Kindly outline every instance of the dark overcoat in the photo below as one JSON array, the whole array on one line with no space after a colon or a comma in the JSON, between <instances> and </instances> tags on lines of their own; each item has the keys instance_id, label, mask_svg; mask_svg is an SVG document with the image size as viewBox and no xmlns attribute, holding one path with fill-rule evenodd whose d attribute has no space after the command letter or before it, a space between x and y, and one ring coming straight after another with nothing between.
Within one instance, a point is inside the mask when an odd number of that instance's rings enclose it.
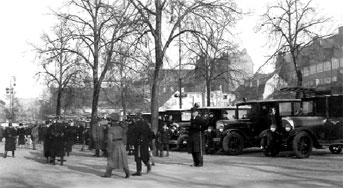
<instances>
[{"instance_id":1,"label":"dark overcoat","mask_svg":"<svg viewBox=\"0 0 343 188\"><path fill-rule=\"evenodd\" d=\"M66 152L70 152L72 151L72 147L74 143L73 142L73 132L72 128L73 129L70 125L66 124L65 123L65 128L64 132L65 132L64 138L65 146L65 150Z\"/></svg>"},{"instance_id":2,"label":"dark overcoat","mask_svg":"<svg viewBox=\"0 0 343 188\"><path fill-rule=\"evenodd\" d=\"M128 124L127 133L126 132L127 138L127 145L134 145L136 140L134 133L135 124L136 123L132 122Z\"/></svg>"},{"instance_id":3,"label":"dark overcoat","mask_svg":"<svg viewBox=\"0 0 343 188\"><path fill-rule=\"evenodd\" d=\"M4 132L5 142L5 151L12 151L16 150L16 141L17 131L11 126L12 127L7 127Z\"/></svg>"},{"instance_id":4,"label":"dark overcoat","mask_svg":"<svg viewBox=\"0 0 343 188\"><path fill-rule=\"evenodd\" d=\"M92 137L94 144L94 149L105 149L104 146L104 125L101 121L93 125L92 130Z\"/></svg>"},{"instance_id":5,"label":"dark overcoat","mask_svg":"<svg viewBox=\"0 0 343 188\"><path fill-rule=\"evenodd\" d=\"M134 149L135 160L141 160L146 163L147 162L149 161L149 144L151 141L151 130L148 124L148 123L141 119L135 122L134 134L135 136L135 145L134 143L135 151Z\"/></svg>"},{"instance_id":6,"label":"dark overcoat","mask_svg":"<svg viewBox=\"0 0 343 188\"><path fill-rule=\"evenodd\" d=\"M198 116L195 116L197 117L191 119L191 124L189 129L188 146L188 152L191 153L196 152L200 152L201 150L200 148L202 148L202 153L203 152L205 151L205 136L204 131L207 129L206 122L202 117Z\"/></svg>"},{"instance_id":7,"label":"dark overcoat","mask_svg":"<svg viewBox=\"0 0 343 188\"><path fill-rule=\"evenodd\" d=\"M18 128L17 132L18 136L18 145L25 145L25 139L26 133L25 128L21 126L22 127Z\"/></svg>"},{"instance_id":8,"label":"dark overcoat","mask_svg":"<svg viewBox=\"0 0 343 188\"><path fill-rule=\"evenodd\" d=\"M108 131L107 138L107 148L108 156L107 160L108 162L108 166L112 169L124 169L122 168L128 169L128 162L126 150L124 145L123 140L126 134L124 128L117 122L112 122L112 124Z\"/></svg>"},{"instance_id":9,"label":"dark overcoat","mask_svg":"<svg viewBox=\"0 0 343 188\"><path fill-rule=\"evenodd\" d=\"M65 127L63 123L56 122L58 123L54 123L51 125L52 137L52 141L50 149L50 156L55 157L64 157L65 154L64 149L64 134L65 136L64 129L65 131L64 127Z\"/></svg>"}]
</instances>

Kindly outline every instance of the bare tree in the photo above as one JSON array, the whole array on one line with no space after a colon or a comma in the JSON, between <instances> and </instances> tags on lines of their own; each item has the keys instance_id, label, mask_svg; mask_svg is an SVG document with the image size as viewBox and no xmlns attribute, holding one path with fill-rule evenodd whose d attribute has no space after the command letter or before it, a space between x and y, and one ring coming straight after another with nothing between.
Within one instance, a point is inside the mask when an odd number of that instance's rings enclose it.
<instances>
[{"instance_id":1,"label":"bare tree","mask_svg":"<svg viewBox=\"0 0 343 188\"><path fill-rule=\"evenodd\" d=\"M53 28L53 34L52 36L46 33L43 34L41 38L44 44L42 47L33 46L39 55L43 59L40 63L42 69L43 70L37 73L38 76L43 75L47 83L48 87L57 87L56 111L55 112L57 116L61 114L61 100L64 92L66 88L70 85L79 81L79 77L82 73L83 69L81 61L81 58L72 53L64 51L65 48L71 48L72 44L72 38L67 36L66 22L62 22Z\"/></svg>"},{"instance_id":2,"label":"bare tree","mask_svg":"<svg viewBox=\"0 0 343 188\"><path fill-rule=\"evenodd\" d=\"M267 11L262 15L263 23L259 29L259 30L267 33L269 40L275 45L275 53L269 58L271 59L281 52L282 53L290 53L291 57L297 77L297 86L302 86L303 79L302 77L302 73L299 67L299 58L303 50L316 38L324 37L319 34L319 27L330 20L330 18L326 18L318 15L314 7L312 7L312 0L303 1L297 0L280 0L273 5L267 7ZM299 94L297 94L298 98Z\"/></svg>"},{"instance_id":3,"label":"bare tree","mask_svg":"<svg viewBox=\"0 0 343 188\"><path fill-rule=\"evenodd\" d=\"M221 11L226 12L230 12L234 11L233 1L226 1L214 0L210 2L202 0L187 1L179 0L156 0L154 1L150 0L146 1L134 0L130 0L142 18L142 20L146 29L142 34L150 34L154 42L154 57L155 55L153 82L152 80L151 99L152 128L155 132L157 130L158 118L158 109L159 81L160 71L163 66L163 59L165 58L166 52L171 43L180 35L189 32L198 32L198 31L185 28L178 30L180 24L186 21L186 17L189 16L198 17L202 19L212 19L208 13L213 13ZM162 22L163 18L170 18L170 22L166 23ZM167 34L165 40L162 35L162 31ZM163 24L165 27L161 28Z\"/></svg>"},{"instance_id":4,"label":"bare tree","mask_svg":"<svg viewBox=\"0 0 343 188\"><path fill-rule=\"evenodd\" d=\"M92 126L97 117L99 96L101 89L101 84L105 78L110 66L114 63L113 58L116 54L116 44L132 33L137 15L133 13L132 9L127 1L123 0L114 1L112 4L107 4L101 0L70 0L68 6L71 11L67 13L56 13L57 16L66 20L71 23L69 26L70 34L74 39L78 41L79 47L77 50L69 49L64 50L75 53L85 61L90 68L92 74L93 92L91 122Z\"/></svg>"},{"instance_id":5,"label":"bare tree","mask_svg":"<svg viewBox=\"0 0 343 188\"><path fill-rule=\"evenodd\" d=\"M234 25L237 19L238 19L237 14L231 15L230 19L226 19L228 18L217 14L213 15L212 14L213 20L199 20L201 19L192 20L187 26L199 31L201 33L191 33L191 37L187 37L183 43L191 54L191 61L195 67L195 79L198 80L205 81L206 86L207 106L210 106L211 102L211 92L212 86L216 81L219 86L221 82L232 88L234 87L234 83L239 81L237 79L242 72L235 64L237 63L235 56L238 56L238 47L233 42L234 34L230 30Z\"/></svg>"}]
</instances>

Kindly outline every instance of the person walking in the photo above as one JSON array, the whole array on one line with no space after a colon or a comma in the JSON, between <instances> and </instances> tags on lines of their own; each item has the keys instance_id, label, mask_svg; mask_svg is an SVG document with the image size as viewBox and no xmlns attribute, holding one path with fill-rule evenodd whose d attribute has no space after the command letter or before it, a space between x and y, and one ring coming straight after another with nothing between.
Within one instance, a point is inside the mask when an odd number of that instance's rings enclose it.
<instances>
[{"instance_id":1,"label":"person walking","mask_svg":"<svg viewBox=\"0 0 343 188\"><path fill-rule=\"evenodd\" d=\"M105 174L101 177L105 177L107 178L111 177L113 168L114 169L122 169L125 173L125 178L129 178L130 176L130 172L128 164L128 159L124 143L123 142L125 134L124 128L120 125L119 118L120 120L119 114L115 113L113 113L108 116L110 127L107 134L107 166Z\"/></svg>"},{"instance_id":2,"label":"person walking","mask_svg":"<svg viewBox=\"0 0 343 188\"><path fill-rule=\"evenodd\" d=\"M12 122L9 122L8 127L4 130L5 144L5 149L4 158L8 157L7 156L7 152L9 151L12 151L12 157L15 157L16 143L17 132L12 125Z\"/></svg>"},{"instance_id":3,"label":"person walking","mask_svg":"<svg viewBox=\"0 0 343 188\"><path fill-rule=\"evenodd\" d=\"M191 124L189 129L188 148L188 152L192 154L193 161L193 165L192 166L198 167L202 167L203 165L203 154L205 150L205 138L204 131L207 129L205 120L199 115L198 110L195 106L191 110L192 115L191 120Z\"/></svg>"},{"instance_id":4,"label":"person walking","mask_svg":"<svg viewBox=\"0 0 343 188\"><path fill-rule=\"evenodd\" d=\"M19 127L17 131L18 137L18 144L19 148L23 148L25 145L26 134L25 129L22 123L19 123Z\"/></svg>"},{"instance_id":5,"label":"person walking","mask_svg":"<svg viewBox=\"0 0 343 188\"><path fill-rule=\"evenodd\" d=\"M104 142L104 123L107 123L99 118L98 118L97 122L92 126L92 138L94 142L94 144L95 154L92 156L99 157L100 157L100 150L103 150Z\"/></svg>"},{"instance_id":6,"label":"person walking","mask_svg":"<svg viewBox=\"0 0 343 188\"><path fill-rule=\"evenodd\" d=\"M61 161L60 165L62 166L63 165L65 153L64 148L64 139L65 133L64 124L62 120L58 116L56 123L53 123L51 126L52 144L51 142L50 149L50 156L52 159L51 161L54 166L56 157L60 157L60 161Z\"/></svg>"},{"instance_id":7,"label":"person walking","mask_svg":"<svg viewBox=\"0 0 343 188\"><path fill-rule=\"evenodd\" d=\"M149 144L151 137L151 131L147 122L142 118L142 115L143 114L139 113L135 116L137 116L137 121L135 122L135 126L134 133L136 140L135 139L134 149L134 153L136 164L136 173L132 174L134 176L140 176L142 175L141 170L142 172L142 161L147 167L147 172L148 174L151 170L151 165L149 162Z\"/></svg>"},{"instance_id":8,"label":"person walking","mask_svg":"<svg viewBox=\"0 0 343 188\"><path fill-rule=\"evenodd\" d=\"M169 157L169 142L172 134L171 130L167 127L167 123L166 125L165 123L158 133L157 138L159 143L159 147L157 148L161 151L159 151L159 155L160 157L164 157L164 149L166 149L166 157Z\"/></svg>"},{"instance_id":9,"label":"person walking","mask_svg":"<svg viewBox=\"0 0 343 188\"><path fill-rule=\"evenodd\" d=\"M38 144L39 138L39 130L38 128L39 126L37 121L36 123L32 129L31 130L31 135L33 150L36 150L36 145Z\"/></svg>"}]
</instances>

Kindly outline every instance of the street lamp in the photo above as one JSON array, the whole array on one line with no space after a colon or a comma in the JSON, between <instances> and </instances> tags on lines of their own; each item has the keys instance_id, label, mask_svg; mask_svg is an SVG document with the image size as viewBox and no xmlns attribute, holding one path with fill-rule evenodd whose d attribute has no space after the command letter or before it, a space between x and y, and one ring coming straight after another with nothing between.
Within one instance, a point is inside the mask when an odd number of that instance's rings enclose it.
<instances>
[{"instance_id":1,"label":"street lamp","mask_svg":"<svg viewBox=\"0 0 343 188\"><path fill-rule=\"evenodd\" d=\"M10 96L9 97L10 103L9 102L10 108L10 118L13 122L14 115L13 117L13 100L15 92L14 90L14 86L16 86L16 77L14 76L12 76L10 80L10 85L7 89L6 87L6 94Z\"/></svg>"}]
</instances>

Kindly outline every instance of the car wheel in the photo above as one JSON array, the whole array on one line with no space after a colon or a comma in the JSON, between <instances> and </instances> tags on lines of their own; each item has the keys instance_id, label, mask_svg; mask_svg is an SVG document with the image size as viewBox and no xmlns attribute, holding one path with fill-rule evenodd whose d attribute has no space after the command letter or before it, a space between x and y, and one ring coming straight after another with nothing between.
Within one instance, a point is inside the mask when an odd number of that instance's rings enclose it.
<instances>
[{"instance_id":1,"label":"car wheel","mask_svg":"<svg viewBox=\"0 0 343 188\"><path fill-rule=\"evenodd\" d=\"M338 154L342 152L342 147L337 145L333 145L329 146L329 148L330 152L334 154Z\"/></svg>"},{"instance_id":2,"label":"car wheel","mask_svg":"<svg viewBox=\"0 0 343 188\"><path fill-rule=\"evenodd\" d=\"M295 136L293 140L293 150L298 158L308 158L310 155L312 151L313 143L311 136L307 133L305 132L301 132Z\"/></svg>"},{"instance_id":3,"label":"car wheel","mask_svg":"<svg viewBox=\"0 0 343 188\"><path fill-rule=\"evenodd\" d=\"M226 153L232 155L237 155L241 153L242 153L244 146L244 138L239 134L235 132L232 132L225 136L223 140L223 148Z\"/></svg>"},{"instance_id":4,"label":"car wheel","mask_svg":"<svg viewBox=\"0 0 343 188\"><path fill-rule=\"evenodd\" d=\"M184 150L188 147L187 146L188 135L183 135L179 137L177 141L177 150L182 151L180 150Z\"/></svg>"}]
</instances>

